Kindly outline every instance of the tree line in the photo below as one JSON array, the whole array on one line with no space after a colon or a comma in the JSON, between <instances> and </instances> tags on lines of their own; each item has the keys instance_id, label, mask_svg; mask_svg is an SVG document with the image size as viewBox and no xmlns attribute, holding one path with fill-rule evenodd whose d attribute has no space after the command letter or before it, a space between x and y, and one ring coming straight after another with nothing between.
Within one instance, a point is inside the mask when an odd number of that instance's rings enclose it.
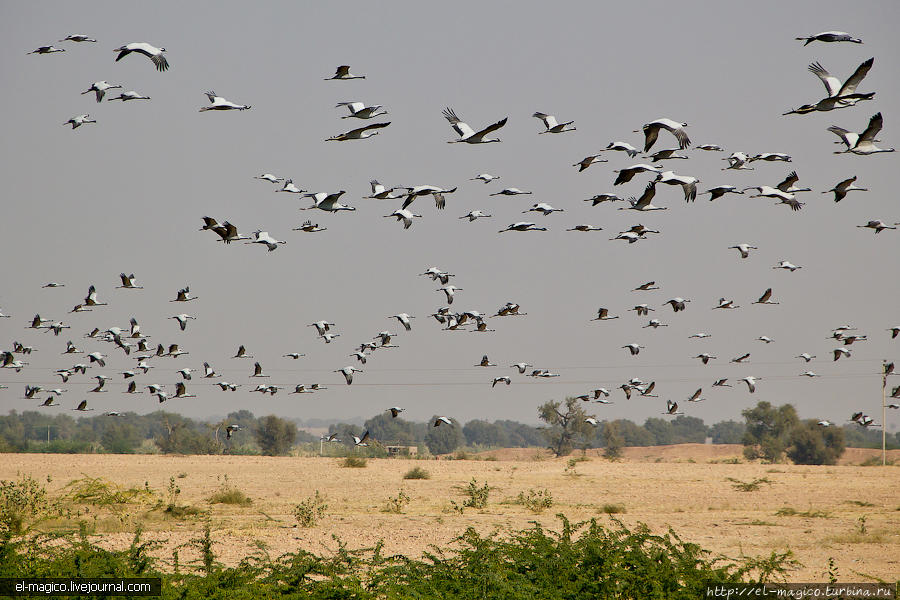
<instances>
[{"instance_id":1,"label":"tree line","mask_svg":"<svg viewBox=\"0 0 900 600\"><path fill-rule=\"evenodd\" d=\"M726 420L707 426L701 418L680 415L672 419L650 417L641 424L625 419L598 422L597 427L584 422L586 405L574 399L547 402L538 409L543 425L535 426L510 420L471 420L462 425L454 418L451 426L432 427L434 421L418 422L392 417L386 412L373 416L362 423L330 423L327 431L339 440L322 445L332 452L353 450L353 436L361 437L365 431L381 443L416 447L420 453L447 454L462 448L481 449L497 447L550 447L557 455L565 455L576 449L663 445L685 443L704 443L708 437L714 443L747 444L748 458L779 459L791 445L792 435L801 436L802 424L792 407L776 409L764 402L744 412L744 422ZM272 415L257 417L245 409L229 414L222 420L195 420L176 413L158 411L145 415L129 412L116 416L95 415L74 417L64 414L51 415L37 411L11 411L0 419L0 452L101 453L227 454L286 455L299 446L310 452L319 450L320 437L303 430L302 423ZM853 426L829 428L829 433L841 431L846 446L880 447L880 432ZM574 414L564 428L556 411L564 413L571 410ZM900 435L890 434L889 447L900 447ZM241 428L228 435L226 426L236 423ZM383 450L373 444L366 452L376 455Z\"/></svg>"}]
</instances>

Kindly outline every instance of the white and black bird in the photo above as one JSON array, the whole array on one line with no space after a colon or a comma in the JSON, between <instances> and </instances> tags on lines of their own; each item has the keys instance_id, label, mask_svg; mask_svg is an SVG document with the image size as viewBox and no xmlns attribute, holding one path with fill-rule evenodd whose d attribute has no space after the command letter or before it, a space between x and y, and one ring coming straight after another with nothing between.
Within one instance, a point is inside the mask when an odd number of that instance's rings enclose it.
<instances>
[{"instance_id":1,"label":"white and black bird","mask_svg":"<svg viewBox=\"0 0 900 600\"><path fill-rule=\"evenodd\" d=\"M364 75L355 75L350 72L350 65L342 65L338 66L333 76L329 78L325 78L325 81L334 80L343 80L360 79L364 79L367 77Z\"/></svg>"},{"instance_id":2,"label":"white and black bird","mask_svg":"<svg viewBox=\"0 0 900 600\"><path fill-rule=\"evenodd\" d=\"M457 143L462 142L470 144L477 144L495 142L500 142L500 138L487 138L486 136L503 127L507 122L507 117L476 132L466 123L460 120L452 108L448 107L443 110L443 114L454 130L460 137L455 140L451 140L447 143Z\"/></svg>"},{"instance_id":3,"label":"white and black bird","mask_svg":"<svg viewBox=\"0 0 900 600\"><path fill-rule=\"evenodd\" d=\"M599 163L608 162L608 160L602 159L600 153L595 155L591 155L584 158L580 161L571 165L579 168L579 173L585 170L595 163Z\"/></svg>"},{"instance_id":4,"label":"white and black bird","mask_svg":"<svg viewBox=\"0 0 900 600\"><path fill-rule=\"evenodd\" d=\"M417 186L402 188L407 190L406 198L400 208L405 209L419 196L432 195L435 201L436 208L442 210L445 208L446 202L444 195L453 193L458 189L455 187L447 189L431 185L419 185Z\"/></svg>"},{"instance_id":5,"label":"white and black bird","mask_svg":"<svg viewBox=\"0 0 900 600\"><path fill-rule=\"evenodd\" d=\"M496 386L499 383L504 383L507 385L511 385L511 378L508 376L501 376L493 378L492 383L492 388Z\"/></svg>"},{"instance_id":6,"label":"white and black bird","mask_svg":"<svg viewBox=\"0 0 900 600\"><path fill-rule=\"evenodd\" d=\"M566 128L574 123L574 121L559 123L555 116L541 112L535 112L532 116L541 120L545 126L545 130L538 133L542 134L547 133L558 133L576 131L575 127Z\"/></svg>"},{"instance_id":7,"label":"white and black bird","mask_svg":"<svg viewBox=\"0 0 900 600\"><path fill-rule=\"evenodd\" d=\"M252 377L266 378L270 376L264 374L261 364L259 362L255 362L252 374L249 376Z\"/></svg>"},{"instance_id":8,"label":"white and black bird","mask_svg":"<svg viewBox=\"0 0 900 600\"><path fill-rule=\"evenodd\" d=\"M47 46L41 46L30 52L26 55L35 54L49 54L59 52L65 52L66 50L61 48L57 48L51 45Z\"/></svg>"},{"instance_id":9,"label":"white and black bird","mask_svg":"<svg viewBox=\"0 0 900 600\"><path fill-rule=\"evenodd\" d=\"M270 173L264 173L253 178L255 179L264 180L272 183L276 183L285 181L285 179Z\"/></svg>"},{"instance_id":10,"label":"white and black bird","mask_svg":"<svg viewBox=\"0 0 900 600\"><path fill-rule=\"evenodd\" d=\"M507 195L505 196L525 195L529 195L534 192L528 191L524 191L514 187L505 188L497 192L490 194L490 196Z\"/></svg>"},{"instance_id":11,"label":"white and black bird","mask_svg":"<svg viewBox=\"0 0 900 600\"><path fill-rule=\"evenodd\" d=\"M378 116L388 114L388 111L379 111L379 109L383 108L383 105L378 105L366 106L363 102L355 101L348 102L339 102L336 107L346 106L351 114L340 117L343 119L350 118L369 119Z\"/></svg>"},{"instance_id":12,"label":"white and black bird","mask_svg":"<svg viewBox=\"0 0 900 600\"><path fill-rule=\"evenodd\" d=\"M344 377L347 384L348 385L352 384L353 378L353 373L362 373L363 371L353 366L346 366L342 368L334 371L337 372L342 373Z\"/></svg>"},{"instance_id":13,"label":"white and black bird","mask_svg":"<svg viewBox=\"0 0 900 600\"><path fill-rule=\"evenodd\" d=\"M398 222L402 222L404 229L409 229L411 226L415 217L421 218L422 215L412 213L410 210L402 208L401 209L397 209L389 215L384 215L385 218L395 217Z\"/></svg>"},{"instance_id":14,"label":"white and black bird","mask_svg":"<svg viewBox=\"0 0 900 600\"><path fill-rule=\"evenodd\" d=\"M402 189L407 189L405 188L397 187L387 188L376 180L370 180L371 191L371 195L363 197L369 199L389 199L387 200L402 198L404 194L395 194L393 190Z\"/></svg>"},{"instance_id":15,"label":"white and black bird","mask_svg":"<svg viewBox=\"0 0 900 600\"><path fill-rule=\"evenodd\" d=\"M555 208L550 205L546 203L536 203L529 209L521 212L526 215L529 212L539 212L546 216L550 215L554 212L561 212L565 210L563 209Z\"/></svg>"},{"instance_id":16,"label":"white and black bird","mask_svg":"<svg viewBox=\"0 0 900 600\"><path fill-rule=\"evenodd\" d=\"M804 47L814 41L827 42L848 42L860 44L863 43L861 39L852 37L851 35L845 32L837 31L827 31L804 37L796 37L795 39L799 41L805 41Z\"/></svg>"},{"instance_id":17,"label":"white and black bird","mask_svg":"<svg viewBox=\"0 0 900 600\"><path fill-rule=\"evenodd\" d=\"M487 214L480 210L473 210L465 215L458 218L461 219L467 219L472 222L480 218L489 218L493 215Z\"/></svg>"},{"instance_id":18,"label":"white and black bird","mask_svg":"<svg viewBox=\"0 0 900 600\"><path fill-rule=\"evenodd\" d=\"M404 327L406 331L411 331L411 324L410 319L416 318L406 313L399 313L394 315L388 318L394 318L398 320Z\"/></svg>"},{"instance_id":19,"label":"white and black bird","mask_svg":"<svg viewBox=\"0 0 900 600\"><path fill-rule=\"evenodd\" d=\"M696 199L697 191L697 185L700 181L697 177L676 174L672 171L666 171L658 174L655 183L660 183L664 184L681 186L683 191L686 202L691 202Z\"/></svg>"},{"instance_id":20,"label":"white and black bird","mask_svg":"<svg viewBox=\"0 0 900 600\"><path fill-rule=\"evenodd\" d=\"M746 243L741 243L730 247L727 249L737 249L743 259L748 258L750 254L750 250L758 250L758 247L752 246Z\"/></svg>"},{"instance_id":21,"label":"white and black bird","mask_svg":"<svg viewBox=\"0 0 900 600\"><path fill-rule=\"evenodd\" d=\"M269 253L277 249L280 244L286 244L286 242L278 240L270 236L268 232L260 230L253 231L254 238L250 241L244 244L261 244L266 246Z\"/></svg>"},{"instance_id":22,"label":"white and black bird","mask_svg":"<svg viewBox=\"0 0 900 600\"><path fill-rule=\"evenodd\" d=\"M862 133L856 134L845 129L835 126L828 127L828 131L838 135L847 147L844 151L834 152L838 154L845 153L851 153L859 155L868 155L886 152L894 152L895 148L889 148L885 149L877 147L874 142L876 137L883 127L883 120L882 113L880 112L871 117L867 127Z\"/></svg>"},{"instance_id":23,"label":"white and black bird","mask_svg":"<svg viewBox=\"0 0 900 600\"><path fill-rule=\"evenodd\" d=\"M441 425L454 425L451 419L447 417L443 416L438 416L433 423L433 427L437 427Z\"/></svg>"},{"instance_id":24,"label":"white and black bird","mask_svg":"<svg viewBox=\"0 0 900 600\"><path fill-rule=\"evenodd\" d=\"M119 54L116 59L116 63L130 53L138 53L147 57L151 60L158 71L162 72L168 70L169 64L164 54L166 50L164 47L155 47L143 41L138 43L128 43L113 50Z\"/></svg>"},{"instance_id":25,"label":"white and black bird","mask_svg":"<svg viewBox=\"0 0 900 600\"><path fill-rule=\"evenodd\" d=\"M868 189L856 186L854 184L857 179L857 175L838 182L833 188L822 192L824 194L834 192L834 201L839 202L845 198L850 191L868 191Z\"/></svg>"},{"instance_id":26,"label":"white and black bird","mask_svg":"<svg viewBox=\"0 0 900 600\"><path fill-rule=\"evenodd\" d=\"M300 209L305 210L317 209L334 213L341 211L356 211L355 207L343 204L339 202L339 197L346 193L343 189L333 193L320 192L316 193L307 193L302 197L310 197L313 201L313 205Z\"/></svg>"},{"instance_id":27,"label":"white and black bird","mask_svg":"<svg viewBox=\"0 0 900 600\"><path fill-rule=\"evenodd\" d=\"M686 307L686 303L690 302L692 300L687 300L680 297L676 297L666 301L664 304L670 304L674 312L684 311Z\"/></svg>"},{"instance_id":28,"label":"white and black bird","mask_svg":"<svg viewBox=\"0 0 900 600\"><path fill-rule=\"evenodd\" d=\"M779 303L771 300L773 293L772 288L767 288L764 293L760 296L758 300L754 301L753 304L766 304L770 305L779 304Z\"/></svg>"},{"instance_id":29,"label":"white and black bird","mask_svg":"<svg viewBox=\"0 0 900 600\"><path fill-rule=\"evenodd\" d=\"M792 272L796 271L798 269L802 268L801 266L797 266L790 262L785 260L781 260L779 264L772 267L774 269L781 269L788 270Z\"/></svg>"},{"instance_id":30,"label":"white and black bird","mask_svg":"<svg viewBox=\"0 0 900 600\"><path fill-rule=\"evenodd\" d=\"M601 227L595 226L588 224L580 224L566 230L567 231L575 231L584 232L597 231L601 231L604 229Z\"/></svg>"},{"instance_id":31,"label":"white and black bird","mask_svg":"<svg viewBox=\"0 0 900 600\"><path fill-rule=\"evenodd\" d=\"M275 192L281 192L294 193L301 194L306 192L306 190L301 189L295 185L292 179L285 179L283 183L283 187Z\"/></svg>"},{"instance_id":32,"label":"white and black bird","mask_svg":"<svg viewBox=\"0 0 900 600\"><path fill-rule=\"evenodd\" d=\"M71 34L58 41L61 42L66 41L81 42L92 42L96 44L97 40L83 34Z\"/></svg>"},{"instance_id":33,"label":"white and black bird","mask_svg":"<svg viewBox=\"0 0 900 600\"><path fill-rule=\"evenodd\" d=\"M757 377L752 376L748 376L739 380L746 383L748 387L748 390L751 394L756 392L756 382L762 379Z\"/></svg>"},{"instance_id":34,"label":"white and black bird","mask_svg":"<svg viewBox=\"0 0 900 600\"><path fill-rule=\"evenodd\" d=\"M617 210L655 211L653 210L667 210L667 207L660 207L652 204L652 200L656 192L655 182L651 181L647 185L643 193L640 198L628 197L629 206L624 208L620 208Z\"/></svg>"},{"instance_id":35,"label":"white and black bird","mask_svg":"<svg viewBox=\"0 0 900 600\"><path fill-rule=\"evenodd\" d=\"M614 185L620 185L631 181L635 175L645 172L650 172L658 174L662 173L662 166L656 166L639 163L623 169L612 171L618 174L614 182Z\"/></svg>"},{"instance_id":36,"label":"white and black bird","mask_svg":"<svg viewBox=\"0 0 900 600\"><path fill-rule=\"evenodd\" d=\"M71 124L73 130L85 124L98 122L94 119L90 119L90 114L81 114L83 115L78 115L67 120L63 125L67 125Z\"/></svg>"},{"instance_id":37,"label":"white and black bird","mask_svg":"<svg viewBox=\"0 0 900 600\"><path fill-rule=\"evenodd\" d=\"M180 314L171 316L170 318L175 319L178 323L182 331L186 330L188 320L196 319L197 317L188 314L182 313Z\"/></svg>"},{"instance_id":38,"label":"white and black bird","mask_svg":"<svg viewBox=\"0 0 900 600\"><path fill-rule=\"evenodd\" d=\"M685 149L691 144L690 140L684 129L688 123L679 122L666 118L661 118L643 125L642 129L645 136L644 152L647 153L657 140L660 130L666 130L673 134L678 142L680 149Z\"/></svg>"},{"instance_id":39,"label":"white and black bird","mask_svg":"<svg viewBox=\"0 0 900 600\"><path fill-rule=\"evenodd\" d=\"M335 135L328 138L324 141L342 141L366 139L374 136L378 134L380 129L390 126L391 122L384 122L382 123L376 123L368 125Z\"/></svg>"},{"instance_id":40,"label":"white and black bird","mask_svg":"<svg viewBox=\"0 0 900 600\"><path fill-rule=\"evenodd\" d=\"M729 193L741 194L745 193L732 185L725 184L717 186L703 192L703 194L709 193L710 195L709 201L713 201Z\"/></svg>"},{"instance_id":41,"label":"white and black bird","mask_svg":"<svg viewBox=\"0 0 900 600\"><path fill-rule=\"evenodd\" d=\"M198 110L201 112L216 110L248 110L252 106L237 104L217 95L215 91L208 91L203 93L205 93L209 99L210 105L202 107Z\"/></svg>"},{"instance_id":42,"label":"white and black bird","mask_svg":"<svg viewBox=\"0 0 900 600\"><path fill-rule=\"evenodd\" d=\"M122 88L122 85L115 84L109 84L106 80L95 82L86 90L81 93L83 95L91 92L95 92L96 101L100 103L105 95L106 91L111 89Z\"/></svg>"},{"instance_id":43,"label":"white and black bird","mask_svg":"<svg viewBox=\"0 0 900 600\"><path fill-rule=\"evenodd\" d=\"M481 181L486 184L490 182L500 178L500 176L496 176L488 173L481 173L470 179L474 181Z\"/></svg>"},{"instance_id":44,"label":"white and black bird","mask_svg":"<svg viewBox=\"0 0 900 600\"><path fill-rule=\"evenodd\" d=\"M112 101L119 100L123 102L133 100L149 100L152 98L149 96L143 95L133 90L130 90L125 92L120 93L119 96L113 97L108 99L107 101Z\"/></svg>"},{"instance_id":45,"label":"white and black bird","mask_svg":"<svg viewBox=\"0 0 900 600\"><path fill-rule=\"evenodd\" d=\"M596 318L592 319L592 321L597 320L602 320L600 321L607 320L617 319L620 317L616 315L610 315L608 308L602 307L598 309Z\"/></svg>"},{"instance_id":46,"label":"white and black bird","mask_svg":"<svg viewBox=\"0 0 900 600\"><path fill-rule=\"evenodd\" d=\"M678 412L678 403L671 400L667 400L667 411L662 414L671 415L683 415L683 412Z\"/></svg>"},{"instance_id":47,"label":"white and black bird","mask_svg":"<svg viewBox=\"0 0 900 600\"><path fill-rule=\"evenodd\" d=\"M535 223L531 222L517 222L509 225L506 229L497 231L501 233L508 231L547 231L547 228L543 227L538 227Z\"/></svg>"},{"instance_id":48,"label":"white and black bird","mask_svg":"<svg viewBox=\"0 0 900 600\"><path fill-rule=\"evenodd\" d=\"M870 220L864 225L858 225L855 227L862 228L869 228L874 230L876 234L877 234L886 229L891 229L896 230L900 224L900 223L896 224L893 226L887 224L880 220Z\"/></svg>"}]
</instances>

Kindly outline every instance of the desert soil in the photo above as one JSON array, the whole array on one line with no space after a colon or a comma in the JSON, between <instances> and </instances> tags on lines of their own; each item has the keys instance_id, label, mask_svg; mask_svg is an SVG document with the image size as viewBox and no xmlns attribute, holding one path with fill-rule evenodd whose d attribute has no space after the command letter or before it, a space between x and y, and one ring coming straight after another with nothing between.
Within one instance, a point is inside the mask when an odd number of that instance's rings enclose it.
<instances>
[{"instance_id":1,"label":"desert soil","mask_svg":"<svg viewBox=\"0 0 900 600\"><path fill-rule=\"evenodd\" d=\"M790 550L803 566L789 574L789 581L827 581L828 558L833 558L841 581L896 580L900 574L900 467L859 467L859 463L878 452L850 448L839 466L732 464L720 462L740 455L739 445L685 445L627 449L622 461L610 462L591 454L571 468L568 458L554 459L536 449L509 449L482 454L475 460L369 459L366 468L342 468L338 458L211 456L5 454L0 461L0 479L15 479L27 473L45 485L52 496L64 495L66 484L82 476L99 477L125 488L150 486L163 499L172 476L181 491L177 503L210 510L215 552L219 561L231 566L264 548L273 557L300 549L322 554L336 549L335 535L352 548L370 547L382 539L385 553L418 556L432 544L445 546L471 526L483 533L524 529L534 520L549 528L558 528L556 513L563 512L572 522L593 518L608 523L603 505L622 505L626 512L614 515L630 527L645 522L654 532L663 533L670 527L684 540L730 558ZM203 529L201 517L171 518L148 506L128 505L118 519L95 507L87 507L89 524L97 514L95 541L109 548L127 547L138 523L145 529L144 538L163 541L155 554L168 561L177 547L182 562L195 555L187 543ZM319 489L329 505L324 519L314 528L298 528L291 509ZM473 478L492 487L486 509L453 510L451 500L461 505L465 498L460 489ZM253 498L250 507L207 503L207 498L222 485L226 474L229 483ZM538 515L511 501L521 492L547 489L552 494L554 506ZM384 512L388 500L402 490L412 499L401 514ZM728 477L746 482L765 477L758 491L738 492ZM430 480L403 480L403 474L416 465L430 471ZM828 516L776 516L781 508L823 513ZM900 462L900 451L891 451L889 458Z\"/></svg>"}]
</instances>

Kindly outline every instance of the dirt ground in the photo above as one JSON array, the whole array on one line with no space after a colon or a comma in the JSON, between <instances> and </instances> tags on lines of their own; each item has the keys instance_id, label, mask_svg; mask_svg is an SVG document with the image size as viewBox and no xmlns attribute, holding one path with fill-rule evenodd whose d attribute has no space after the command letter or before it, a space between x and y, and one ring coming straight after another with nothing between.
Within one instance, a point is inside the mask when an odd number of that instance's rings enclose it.
<instances>
[{"instance_id":1,"label":"dirt ground","mask_svg":"<svg viewBox=\"0 0 900 600\"><path fill-rule=\"evenodd\" d=\"M27 473L45 485L51 495L62 495L66 484L82 476L101 477L122 487L152 488L163 499L172 477L180 490L177 503L210 510L215 552L219 561L232 565L263 548L272 556L301 549L324 554L336 548L335 535L351 548L368 547L383 539L385 553L417 556L431 544L446 545L471 525L483 533L521 529L536 521L553 529L559 524L554 515L562 511L572 522L592 518L608 521L603 505L621 505L625 512L614 515L630 526L643 522L660 534L670 527L685 540L731 558L759 555L790 549L803 566L789 575L790 581L827 581L827 559L834 558L840 581L896 580L900 574L900 467L863 467L858 464L876 452L850 448L841 466L730 464L723 461L740 455L740 446L710 445L681 445L626 449L623 461L611 462L590 454L572 466L568 458L552 459L537 449L510 449L486 453L473 460L369 459L366 468L344 468L336 458L122 455L0 455L0 479L13 479ZM88 521L97 515L95 540L107 547L127 547L138 524L144 526L145 538L164 541L156 553L167 560L178 547L180 560L190 560L192 549L183 546L202 529L201 517L172 518L146 506L127 505L118 519L89 506ZM325 496L328 507L324 518L315 528L298 528L292 508L318 491ZM492 487L486 509L453 510L451 501L461 505L465 497L460 489L473 478ZM206 499L222 485L226 474L230 483L253 499L251 506L209 504ZM553 495L554 505L539 515L512 501L522 492L547 489ZM385 512L388 500L402 490L411 498L401 514ZM744 482L766 478L757 491L739 492L728 477ZM430 472L430 480L404 480L403 474L417 465ZM776 515L781 508L817 516ZM888 457L900 462L900 450Z\"/></svg>"}]
</instances>

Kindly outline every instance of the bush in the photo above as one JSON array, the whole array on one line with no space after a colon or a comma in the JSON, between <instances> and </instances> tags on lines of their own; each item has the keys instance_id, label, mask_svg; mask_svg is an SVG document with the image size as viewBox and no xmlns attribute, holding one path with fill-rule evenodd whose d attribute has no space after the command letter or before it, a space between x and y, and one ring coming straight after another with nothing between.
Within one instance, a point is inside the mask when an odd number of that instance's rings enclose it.
<instances>
[{"instance_id":1,"label":"bush","mask_svg":"<svg viewBox=\"0 0 900 600\"><path fill-rule=\"evenodd\" d=\"M229 504L243 506L248 506L252 504L252 499L247 496L242 490L234 487L229 483L227 474L225 475L224 480L219 490L213 493L208 499L209 504Z\"/></svg>"},{"instance_id":2,"label":"bush","mask_svg":"<svg viewBox=\"0 0 900 600\"><path fill-rule=\"evenodd\" d=\"M520 492L515 503L522 505L533 513L538 514L553 506L554 502L552 494L548 489L540 490L529 489L528 494L524 492Z\"/></svg>"},{"instance_id":3,"label":"bush","mask_svg":"<svg viewBox=\"0 0 900 600\"><path fill-rule=\"evenodd\" d=\"M301 527L307 528L314 527L320 519L324 517L328 507L323 497L317 489L314 495L294 506L293 515Z\"/></svg>"},{"instance_id":4,"label":"bush","mask_svg":"<svg viewBox=\"0 0 900 600\"><path fill-rule=\"evenodd\" d=\"M405 492L401 489L396 497L389 497L384 511L390 513L401 514L406 505L408 505L411 499Z\"/></svg>"},{"instance_id":5,"label":"bush","mask_svg":"<svg viewBox=\"0 0 900 600\"><path fill-rule=\"evenodd\" d=\"M474 477L463 490L467 498L461 506L481 509L486 507L491 487L486 483L479 488Z\"/></svg>"},{"instance_id":6,"label":"bush","mask_svg":"<svg viewBox=\"0 0 900 600\"><path fill-rule=\"evenodd\" d=\"M14 535L20 535L26 531L31 521L36 521L47 514L48 508L46 490L36 480L26 475L18 481L0 481L0 528Z\"/></svg>"},{"instance_id":7,"label":"bush","mask_svg":"<svg viewBox=\"0 0 900 600\"><path fill-rule=\"evenodd\" d=\"M430 479L430 472L423 468L418 466L411 469L404 474L402 478L407 480L414 479L418 480L421 479Z\"/></svg>"},{"instance_id":8,"label":"bush","mask_svg":"<svg viewBox=\"0 0 900 600\"><path fill-rule=\"evenodd\" d=\"M625 513L626 509L625 505L621 504L617 504L607 503L602 506L601 509L602 512L608 514L616 514Z\"/></svg>"},{"instance_id":9,"label":"bush","mask_svg":"<svg viewBox=\"0 0 900 600\"><path fill-rule=\"evenodd\" d=\"M341 466L345 468L365 468L367 465L367 459L364 457L352 456L348 456L341 462Z\"/></svg>"}]
</instances>

